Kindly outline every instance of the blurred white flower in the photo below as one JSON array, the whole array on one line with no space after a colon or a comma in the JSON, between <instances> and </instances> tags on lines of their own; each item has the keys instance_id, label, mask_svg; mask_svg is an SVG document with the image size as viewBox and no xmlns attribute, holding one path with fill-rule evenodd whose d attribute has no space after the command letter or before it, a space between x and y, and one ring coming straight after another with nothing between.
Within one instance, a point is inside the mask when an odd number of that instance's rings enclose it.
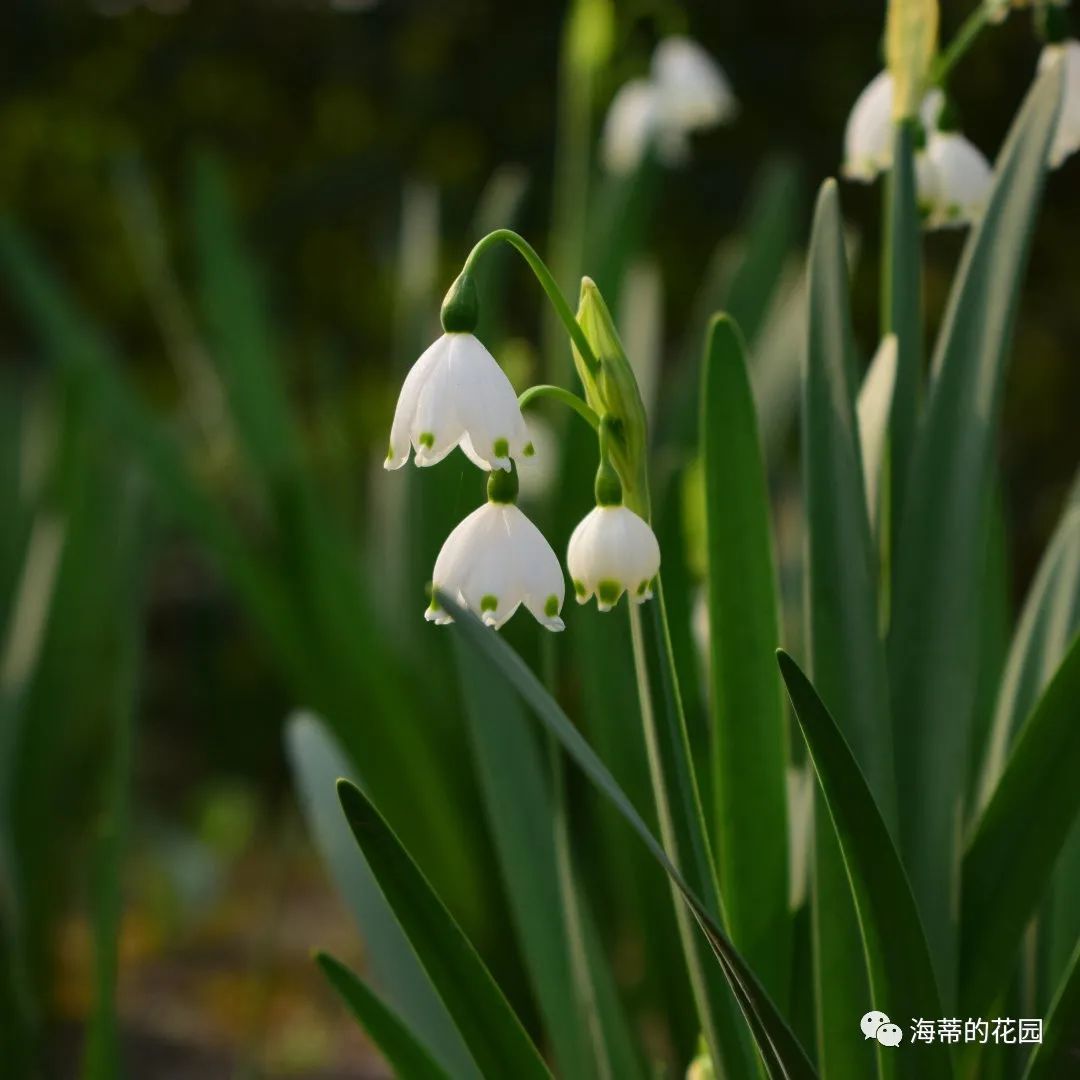
<instances>
[{"instance_id":1,"label":"blurred white flower","mask_svg":"<svg viewBox=\"0 0 1080 1080\"><path fill-rule=\"evenodd\" d=\"M447 594L481 618L486 625L499 629L523 603L541 624L554 632L565 628L559 615L565 596L565 582L558 558L539 530L515 504L508 502L488 501L458 524L443 544L436 561L433 573L433 589ZM424 618L441 625L453 621L434 596Z\"/></svg>"},{"instance_id":2,"label":"blurred white flower","mask_svg":"<svg viewBox=\"0 0 1080 1080\"><path fill-rule=\"evenodd\" d=\"M604 505L595 507L575 528L568 546L567 564L579 603L585 603L595 594L600 611L608 611L616 604L625 590L636 603L642 603L652 597L652 583L659 571L660 553L658 542L650 526L637 514L622 505Z\"/></svg>"},{"instance_id":3,"label":"blurred white flower","mask_svg":"<svg viewBox=\"0 0 1080 1080\"><path fill-rule=\"evenodd\" d=\"M964 226L976 222L981 216L987 201L992 181L992 169L986 158L972 143L958 132L934 132L929 134L925 150L916 158L918 196L925 215L924 226L930 229Z\"/></svg>"},{"instance_id":4,"label":"blurred white flower","mask_svg":"<svg viewBox=\"0 0 1080 1080\"><path fill-rule=\"evenodd\" d=\"M533 450L512 384L490 353L474 335L467 333L445 333L424 352L406 375L397 403L384 468L398 469L408 461L410 443L415 451L415 465L429 467L442 459L459 444L467 456L482 469L510 469L510 458L531 457Z\"/></svg>"},{"instance_id":5,"label":"blurred white flower","mask_svg":"<svg viewBox=\"0 0 1080 1080\"><path fill-rule=\"evenodd\" d=\"M893 122L892 118L893 80L888 71L882 71L866 86L857 99L847 122L844 141L844 159L841 169L842 175L851 180L870 183L881 173L891 168L893 147ZM923 125L928 129L934 128L945 99L940 90L932 89L925 95L920 113Z\"/></svg>"},{"instance_id":6,"label":"blurred white flower","mask_svg":"<svg viewBox=\"0 0 1080 1080\"><path fill-rule=\"evenodd\" d=\"M608 111L602 134L602 155L606 169L615 174L627 174L638 166L651 144L660 161L666 165L680 165L689 155L688 133L729 121L738 112L738 104L724 72L701 46L687 37L677 36L663 39L654 50L649 78L631 79L618 90Z\"/></svg>"},{"instance_id":7,"label":"blurred white flower","mask_svg":"<svg viewBox=\"0 0 1080 1080\"><path fill-rule=\"evenodd\" d=\"M1044 70L1060 56L1064 65L1064 87L1060 113L1049 156L1049 163L1052 168L1060 166L1065 159L1080 148L1080 42L1072 39L1056 44L1045 45L1040 57L1039 70Z\"/></svg>"}]
</instances>

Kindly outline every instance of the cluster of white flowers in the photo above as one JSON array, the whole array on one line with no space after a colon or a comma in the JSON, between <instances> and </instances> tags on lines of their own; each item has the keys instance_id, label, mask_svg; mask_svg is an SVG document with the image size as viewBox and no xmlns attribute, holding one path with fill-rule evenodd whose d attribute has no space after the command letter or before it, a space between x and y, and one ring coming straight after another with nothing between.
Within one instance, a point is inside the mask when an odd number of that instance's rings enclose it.
<instances>
[{"instance_id":1,"label":"cluster of white flowers","mask_svg":"<svg viewBox=\"0 0 1080 1080\"><path fill-rule=\"evenodd\" d=\"M663 164L680 165L689 156L689 133L730 121L738 111L738 104L725 73L701 46L687 37L673 36L662 40L654 50L649 76L630 80L619 89L612 102L605 121L602 140L602 155L606 169L615 174L629 173L638 166L651 147Z\"/></svg>"},{"instance_id":2,"label":"cluster of white flowers","mask_svg":"<svg viewBox=\"0 0 1080 1080\"><path fill-rule=\"evenodd\" d=\"M557 632L565 627L560 615L565 596L565 582L559 561L543 534L515 504L518 488L516 462L535 454L513 387L493 356L471 332L446 332L418 358L402 385L394 416L385 467L396 470L407 462L411 444L417 466L432 466L458 446L475 465L489 472L488 501L458 524L441 547L433 572L433 597L424 617L440 625L453 621L437 598L445 594L495 628L501 627L523 604L542 626ZM652 529L641 517L622 505L599 505L577 526L570 541L567 562L579 604L596 595L600 611L610 610L625 591L638 604L650 598L660 562L660 550Z\"/></svg>"},{"instance_id":3,"label":"cluster of white flowers","mask_svg":"<svg viewBox=\"0 0 1080 1080\"><path fill-rule=\"evenodd\" d=\"M941 90L933 89L927 93L920 110L920 119L926 132L925 144L916 154L916 172L919 201L924 211L926 227L932 229L974 223L982 213L989 193L992 176L990 165L983 154L959 132L940 130L938 126L945 100ZM858 97L849 117L845 133L842 173L850 179L868 183L892 167L893 119L893 79L886 70L876 76Z\"/></svg>"},{"instance_id":4,"label":"cluster of white flowers","mask_svg":"<svg viewBox=\"0 0 1080 1080\"><path fill-rule=\"evenodd\" d=\"M940 89L931 88L923 100L919 117L925 133L925 143L916 153L917 189L926 227L932 229L975 223L984 211L992 180L992 170L984 154L959 132L942 129L941 121L946 99ZM887 71L880 72L864 89L855 102L845 129L843 176L867 184L892 167L893 139L893 79ZM1064 90L1060 114L1049 154L1049 165L1055 169L1080 147L1080 41L1068 40L1043 47L1039 65L1040 71L1059 60L1064 65Z\"/></svg>"}]
</instances>

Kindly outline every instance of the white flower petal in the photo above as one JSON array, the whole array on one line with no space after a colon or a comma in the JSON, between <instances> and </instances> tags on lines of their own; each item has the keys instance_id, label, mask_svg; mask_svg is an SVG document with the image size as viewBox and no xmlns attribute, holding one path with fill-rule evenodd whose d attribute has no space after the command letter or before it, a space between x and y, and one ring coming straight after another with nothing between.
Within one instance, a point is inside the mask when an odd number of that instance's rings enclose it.
<instances>
[{"instance_id":1,"label":"white flower petal","mask_svg":"<svg viewBox=\"0 0 1080 1080\"><path fill-rule=\"evenodd\" d=\"M1072 39L1059 44L1045 46L1040 57L1039 70L1043 71L1060 57L1064 65L1064 85L1062 102L1054 137L1049 154L1050 168L1057 168L1073 153L1080 149L1080 42Z\"/></svg>"},{"instance_id":2,"label":"white flower petal","mask_svg":"<svg viewBox=\"0 0 1080 1080\"><path fill-rule=\"evenodd\" d=\"M917 169L920 202L926 209L926 227L932 229L969 225L978 220L985 208L992 182L992 170L985 156L965 137L955 132L933 132L929 136L925 150L920 155L921 161Z\"/></svg>"},{"instance_id":3,"label":"white flower petal","mask_svg":"<svg viewBox=\"0 0 1080 1080\"><path fill-rule=\"evenodd\" d=\"M567 562L579 603L584 603L595 594L600 610L610 610L625 590L639 603L651 597L651 583L659 571L660 559L659 545L651 528L642 518L625 507L604 506L595 508L576 526L568 547Z\"/></svg>"},{"instance_id":4,"label":"white flower petal","mask_svg":"<svg viewBox=\"0 0 1080 1080\"><path fill-rule=\"evenodd\" d=\"M407 462L411 443L411 428L418 398L422 388L435 366L439 363L445 349L445 338L440 338L425 350L407 374L398 397L391 429L388 455L383 467L396 470Z\"/></svg>"},{"instance_id":5,"label":"white flower petal","mask_svg":"<svg viewBox=\"0 0 1080 1080\"><path fill-rule=\"evenodd\" d=\"M732 118L738 110L737 102L726 75L705 49L688 37L673 36L664 39L656 46L651 63L652 81L658 92L658 119L662 128L685 132L714 126Z\"/></svg>"},{"instance_id":6,"label":"white flower petal","mask_svg":"<svg viewBox=\"0 0 1080 1080\"><path fill-rule=\"evenodd\" d=\"M489 502L473 512L453 530L440 551L433 574L433 589L451 596L493 628L499 629L524 602L537 619L549 629L558 630L564 628L558 613L564 596L564 583L557 557L533 523L515 505ZM439 623L450 621L445 611L433 603L426 614L427 619ZM552 595L557 599L555 611L549 610Z\"/></svg>"},{"instance_id":7,"label":"white flower petal","mask_svg":"<svg viewBox=\"0 0 1080 1080\"><path fill-rule=\"evenodd\" d=\"M639 78L628 81L620 87L610 105L604 122L601 151L605 167L610 173L623 176L633 171L642 161L654 132L657 113L657 97L655 88L648 79Z\"/></svg>"}]
</instances>

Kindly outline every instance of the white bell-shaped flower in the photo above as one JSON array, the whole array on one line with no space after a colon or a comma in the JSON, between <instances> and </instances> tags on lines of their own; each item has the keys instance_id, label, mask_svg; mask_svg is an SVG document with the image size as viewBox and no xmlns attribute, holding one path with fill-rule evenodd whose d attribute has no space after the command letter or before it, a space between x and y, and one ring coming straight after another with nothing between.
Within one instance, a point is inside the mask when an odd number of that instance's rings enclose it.
<instances>
[{"instance_id":1,"label":"white bell-shaped flower","mask_svg":"<svg viewBox=\"0 0 1080 1080\"><path fill-rule=\"evenodd\" d=\"M471 333L447 332L436 341L417 360L405 378L395 410L385 468L398 469L408 461L410 443L415 452L415 465L428 466L438 463L457 445L480 469L511 469L511 458L532 456L533 450L515 392L507 376L484 345Z\"/></svg>"},{"instance_id":2,"label":"white bell-shaped flower","mask_svg":"<svg viewBox=\"0 0 1080 1080\"><path fill-rule=\"evenodd\" d=\"M1054 137L1049 154L1050 168L1057 168L1069 156L1080 148L1080 42L1073 39L1059 43L1045 46L1040 57L1039 67L1040 72L1060 57L1064 66L1064 86L1060 112Z\"/></svg>"},{"instance_id":3,"label":"white bell-shaped flower","mask_svg":"<svg viewBox=\"0 0 1080 1080\"><path fill-rule=\"evenodd\" d=\"M542 625L555 632L565 628L560 613L565 596L565 581L558 558L537 527L511 502L488 501L459 523L443 544L433 570L433 591L447 594L481 618L485 624L498 629L523 604ZM452 622L451 618L434 595L424 617L438 624Z\"/></svg>"},{"instance_id":4,"label":"white bell-shaped flower","mask_svg":"<svg viewBox=\"0 0 1080 1080\"><path fill-rule=\"evenodd\" d=\"M849 116L844 136L844 159L841 169L842 175L851 180L870 183L881 173L891 168L892 162L894 130L892 111L894 90L892 76L886 71L882 71L861 92ZM940 90L932 89L924 97L920 112L923 126L931 130L935 125L945 99Z\"/></svg>"},{"instance_id":5,"label":"white bell-shaped flower","mask_svg":"<svg viewBox=\"0 0 1080 1080\"><path fill-rule=\"evenodd\" d=\"M652 583L659 571L660 553L658 541L651 527L638 515L622 505L597 505L576 527L569 542L567 558L568 567L579 603L585 603L595 594L600 611L609 611L626 591L637 604L652 597Z\"/></svg>"},{"instance_id":6,"label":"white bell-shaped flower","mask_svg":"<svg viewBox=\"0 0 1080 1080\"><path fill-rule=\"evenodd\" d=\"M685 132L711 127L729 121L738 112L738 104L726 75L706 50L690 38L683 36L671 36L660 41L653 53L651 64L651 76L658 93L659 122L662 126Z\"/></svg>"},{"instance_id":7,"label":"white bell-shaped flower","mask_svg":"<svg viewBox=\"0 0 1080 1080\"><path fill-rule=\"evenodd\" d=\"M656 128L657 110L657 96L655 87L647 78L635 78L620 87L612 101L605 119L601 140L601 151L605 167L611 173L622 175L632 172L642 160Z\"/></svg>"},{"instance_id":8,"label":"white bell-shaped flower","mask_svg":"<svg viewBox=\"0 0 1080 1080\"><path fill-rule=\"evenodd\" d=\"M963 226L976 222L984 212L992 182L992 169L986 158L972 143L958 132L931 132L924 151L919 154L916 161L918 197L925 214L924 226L931 229Z\"/></svg>"}]
</instances>

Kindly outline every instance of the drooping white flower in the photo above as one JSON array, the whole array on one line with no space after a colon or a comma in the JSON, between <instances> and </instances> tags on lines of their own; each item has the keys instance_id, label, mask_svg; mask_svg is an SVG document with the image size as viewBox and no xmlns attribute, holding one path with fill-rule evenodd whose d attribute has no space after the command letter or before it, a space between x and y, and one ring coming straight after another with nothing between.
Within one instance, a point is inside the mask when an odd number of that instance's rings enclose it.
<instances>
[{"instance_id":1,"label":"drooping white flower","mask_svg":"<svg viewBox=\"0 0 1080 1080\"><path fill-rule=\"evenodd\" d=\"M558 558L537 527L511 502L488 501L457 525L442 546L433 570L433 590L448 594L482 619L485 624L498 629L523 604L543 626L555 632L565 628L559 615L565 596L565 581ZM434 597L424 617L438 624L450 623L452 619Z\"/></svg>"},{"instance_id":2,"label":"drooping white flower","mask_svg":"<svg viewBox=\"0 0 1080 1080\"><path fill-rule=\"evenodd\" d=\"M608 171L620 175L629 173L640 163L656 128L657 96L655 86L646 78L635 78L622 85L613 99L604 122L601 145L604 164Z\"/></svg>"},{"instance_id":3,"label":"drooping white flower","mask_svg":"<svg viewBox=\"0 0 1080 1080\"><path fill-rule=\"evenodd\" d=\"M579 603L585 603L595 594L600 611L608 611L616 604L625 590L637 604L652 597L652 583L659 571L660 561L659 545L651 527L637 514L622 505L598 505L575 528L568 545L567 564Z\"/></svg>"},{"instance_id":4,"label":"drooping white flower","mask_svg":"<svg viewBox=\"0 0 1080 1080\"><path fill-rule=\"evenodd\" d=\"M964 226L976 222L984 212L992 181L992 170L986 158L972 143L958 132L930 132L925 150L916 157L918 198L925 214L924 225L930 229Z\"/></svg>"},{"instance_id":5,"label":"drooping white flower","mask_svg":"<svg viewBox=\"0 0 1080 1080\"><path fill-rule=\"evenodd\" d=\"M671 36L661 40L652 54L651 75L658 92L658 110L661 124L685 132L716 126L733 118L739 107L726 75L704 48L690 38L683 36Z\"/></svg>"},{"instance_id":6,"label":"drooping white flower","mask_svg":"<svg viewBox=\"0 0 1080 1080\"><path fill-rule=\"evenodd\" d=\"M385 468L396 469L407 463L410 445L414 448L416 466L430 466L442 460L456 446L460 446L467 456L482 469L510 469L511 458L532 456L533 451L517 399L509 379L483 344L472 333L445 333L422 354L405 377L395 410Z\"/></svg>"},{"instance_id":7,"label":"drooping white flower","mask_svg":"<svg viewBox=\"0 0 1080 1080\"><path fill-rule=\"evenodd\" d=\"M687 37L676 36L663 39L654 50L649 77L632 79L619 88L609 108L602 134L602 156L606 168L614 174L627 174L637 167L650 147L663 164L671 166L683 163L689 155L689 133L728 121L738 112L738 104L724 72L701 46Z\"/></svg>"},{"instance_id":8,"label":"drooping white flower","mask_svg":"<svg viewBox=\"0 0 1080 1080\"><path fill-rule=\"evenodd\" d=\"M1064 86L1060 112L1054 137L1049 154L1050 168L1057 168L1069 156L1080 148L1080 42L1072 39L1056 44L1047 44L1040 55L1039 70L1043 70L1060 57L1064 66Z\"/></svg>"},{"instance_id":9,"label":"drooping white flower","mask_svg":"<svg viewBox=\"0 0 1080 1080\"><path fill-rule=\"evenodd\" d=\"M891 168L892 163L894 128L892 116L893 94L893 80L888 71L882 71L861 91L849 116L844 136L844 159L841 170L845 178L869 184L881 173ZM924 98L921 110L921 121L928 130L935 126L945 98L939 89L931 89Z\"/></svg>"}]
</instances>

